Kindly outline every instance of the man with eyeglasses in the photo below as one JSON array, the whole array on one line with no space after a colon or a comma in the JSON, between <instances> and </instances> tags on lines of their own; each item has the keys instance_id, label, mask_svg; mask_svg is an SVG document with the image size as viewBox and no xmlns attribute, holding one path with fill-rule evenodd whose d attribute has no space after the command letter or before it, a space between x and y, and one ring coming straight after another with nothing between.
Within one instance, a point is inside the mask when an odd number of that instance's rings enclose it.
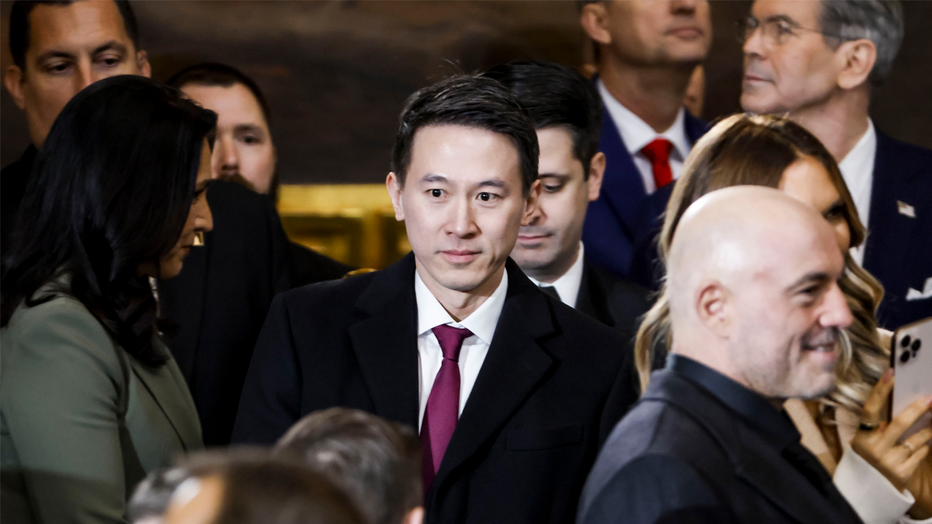
<instances>
[{"instance_id":1,"label":"man with eyeglasses","mask_svg":"<svg viewBox=\"0 0 932 524\"><path fill-rule=\"evenodd\" d=\"M869 116L870 98L889 72L903 36L903 13L899 0L835 0L829 1L757 0L747 18L739 24L739 40L743 44L744 64L741 105L748 112L786 114L817 136L835 157L856 205L860 219L870 232L865 244L850 254L885 286L885 294L878 316L882 326L892 329L932 314L932 151L895 140L876 129Z\"/></svg>"}]
</instances>

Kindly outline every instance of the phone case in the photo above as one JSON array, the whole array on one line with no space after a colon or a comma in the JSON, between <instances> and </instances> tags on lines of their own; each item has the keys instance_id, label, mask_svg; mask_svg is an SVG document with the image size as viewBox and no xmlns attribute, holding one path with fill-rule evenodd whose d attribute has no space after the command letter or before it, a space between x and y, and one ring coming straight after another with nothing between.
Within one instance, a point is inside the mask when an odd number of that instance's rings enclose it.
<instances>
[{"instance_id":1,"label":"phone case","mask_svg":"<svg viewBox=\"0 0 932 524\"><path fill-rule=\"evenodd\" d=\"M932 317L906 325L897 329L894 335L891 353L891 364L895 371L895 381L891 402L891 417L899 414L915 401L932 394ZM932 427L932 412L927 412L902 435L901 441L925 427Z\"/></svg>"}]
</instances>

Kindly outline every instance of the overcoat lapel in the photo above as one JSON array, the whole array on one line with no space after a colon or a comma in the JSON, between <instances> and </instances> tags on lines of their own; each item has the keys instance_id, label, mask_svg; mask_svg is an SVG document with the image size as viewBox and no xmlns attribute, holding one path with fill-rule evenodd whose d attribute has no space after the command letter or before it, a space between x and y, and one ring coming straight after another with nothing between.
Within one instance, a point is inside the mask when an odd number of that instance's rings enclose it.
<instances>
[{"instance_id":1,"label":"overcoat lapel","mask_svg":"<svg viewBox=\"0 0 932 524\"><path fill-rule=\"evenodd\" d=\"M545 295L525 277L510 258L507 263L509 286L504 306L488 353L443 458L428 499L440 489L458 467L468 462L483 446L491 443L502 428L545 376L553 363L552 359L536 341L552 333L554 328L549 307Z\"/></svg>"},{"instance_id":2,"label":"overcoat lapel","mask_svg":"<svg viewBox=\"0 0 932 524\"><path fill-rule=\"evenodd\" d=\"M603 105L603 119L599 146L599 150L606 155L606 172L603 180L600 198L604 198L623 227L627 238L633 239L636 229L640 202L646 197L646 193L641 176L622 139L620 134L607 109Z\"/></svg>"},{"instance_id":3,"label":"overcoat lapel","mask_svg":"<svg viewBox=\"0 0 932 524\"><path fill-rule=\"evenodd\" d=\"M584 259L583 271L580 284L580 288L575 307L576 310L598 320L604 324L614 327L615 323L608 309L607 304L606 290L597 284L597 276L593 273L593 269L588 259Z\"/></svg>"},{"instance_id":4,"label":"overcoat lapel","mask_svg":"<svg viewBox=\"0 0 932 524\"><path fill-rule=\"evenodd\" d=\"M409 255L380 273L357 302L356 307L369 316L350 327L350 335L355 353L366 384L378 415L417 428L419 403L418 394L417 310L414 289L414 255Z\"/></svg>"},{"instance_id":5,"label":"overcoat lapel","mask_svg":"<svg viewBox=\"0 0 932 524\"><path fill-rule=\"evenodd\" d=\"M896 201L913 202L912 195L902 189L898 181L911 175L909 166L903 165L895 155L893 142L889 137L877 131L877 149L874 166L870 208L870 233L867 239L863 267L883 281L888 271L903 267L905 259L913 245L912 240L919 220L900 214ZM905 296L906 289L896 289L896 294L900 297Z\"/></svg>"}]
</instances>

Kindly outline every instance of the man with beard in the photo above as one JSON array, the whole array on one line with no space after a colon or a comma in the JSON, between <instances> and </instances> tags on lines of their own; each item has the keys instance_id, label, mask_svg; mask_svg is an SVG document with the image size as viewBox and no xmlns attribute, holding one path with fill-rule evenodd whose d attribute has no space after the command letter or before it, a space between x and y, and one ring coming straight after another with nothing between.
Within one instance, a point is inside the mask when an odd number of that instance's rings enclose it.
<instances>
[{"instance_id":1,"label":"man with beard","mask_svg":"<svg viewBox=\"0 0 932 524\"><path fill-rule=\"evenodd\" d=\"M713 192L694 202L680 220L669 254L668 291L672 329L672 354L665 369L654 374L640 402L611 433L586 483L577 518L577 524L689 522L861 522L816 458L800 444L800 436L781 407L787 398L816 398L834 386L839 332L853 320L837 282L845 266L830 225L813 209L775 189L741 185Z\"/></svg>"}]
</instances>

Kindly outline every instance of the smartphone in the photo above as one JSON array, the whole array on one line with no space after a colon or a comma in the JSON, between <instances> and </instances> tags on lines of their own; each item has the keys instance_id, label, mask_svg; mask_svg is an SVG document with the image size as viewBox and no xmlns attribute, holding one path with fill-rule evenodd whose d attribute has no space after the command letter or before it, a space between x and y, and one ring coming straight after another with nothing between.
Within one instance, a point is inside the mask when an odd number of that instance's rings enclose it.
<instances>
[{"instance_id":1,"label":"smartphone","mask_svg":"<svg viewBox=\"0 0 932 524\"><path fill-rule=\"evenodd\" d=\"M932 316L925 319L906 325L896 330L892 339L891 365L895 371L895 381L891 402L891 416L898 415L916 400L932 394ZM932 427L932 412L927 412L902 435L901 441L925 427Z\"/></svg>"}]
</instances>

